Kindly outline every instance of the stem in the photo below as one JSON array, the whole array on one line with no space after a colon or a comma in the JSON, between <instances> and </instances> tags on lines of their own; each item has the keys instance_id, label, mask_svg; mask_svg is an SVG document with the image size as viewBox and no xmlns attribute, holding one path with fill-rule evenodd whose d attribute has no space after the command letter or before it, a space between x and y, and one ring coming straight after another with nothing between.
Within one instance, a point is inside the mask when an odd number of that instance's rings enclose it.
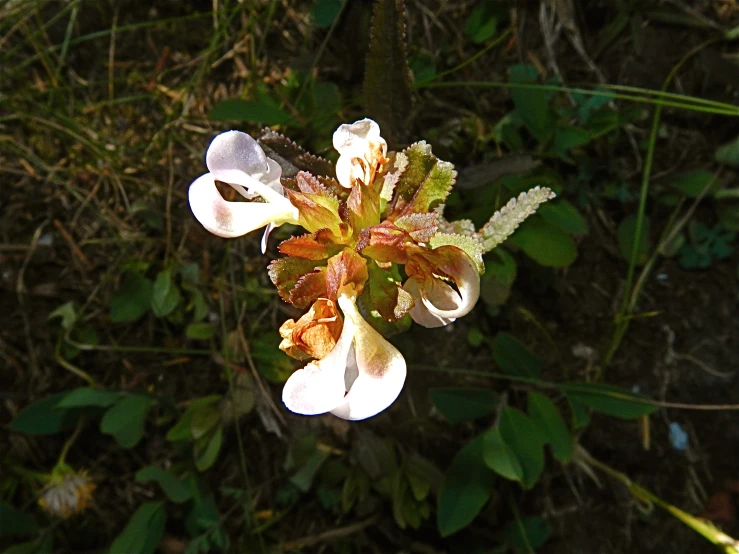
<instances>
[{"instance_id":1,"label":"stem","mask_svg":"<svg viewBox=\"0 0 739 554\"><path fill-rule=\"evenodd\" d=\"M667 104L662 97L658 97L653 117L648 146L642 177L633 244L619 312L614 319L614 330L611 341L602 358L599 373L599 377L610 362L621 343L630 323L629 313L631 309L630 302L633 282L639 250L641 243L641 235L644 224L647 201L658 132L663 107ZM677 73L688 60L704 48L718 41L718 39L712 39L702 43L691 50L674 66L666 78L660 91L665 92Z\"/></svg>"},{"instance_id":2,"label":"stem","mask_svg":"<svg viewBox=\"0 0 739 554\"><path fill-rule=\"evenodd\" d=\"M603 462L594 458L582 448L579 453L587 464L598 469L625 485L631 494L636 498L658 506L669 513L712 543L723 548L727 554L739 554L739 542L717 529L709 522L691 515L663 500L650 491L635 483L625 474L615 469Z\"/></svg>"}]
</instances>

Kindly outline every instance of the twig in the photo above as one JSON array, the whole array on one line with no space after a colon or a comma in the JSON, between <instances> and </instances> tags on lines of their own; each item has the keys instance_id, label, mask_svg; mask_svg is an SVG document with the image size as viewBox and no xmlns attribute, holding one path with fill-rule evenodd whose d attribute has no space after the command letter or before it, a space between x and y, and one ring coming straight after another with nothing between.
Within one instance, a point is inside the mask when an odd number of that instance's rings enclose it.
<instances>
[{"instance_id":1,"label":"twig","mask_svg":"<svg viewBox=\"0 0 739 554\"><path fill-rule=\"evenodd\" d=\"M68 232L60 221L55 219L53 222L55 226L65 240L69 245L73 253L79 260L87 271L92 271L92 264L79 247L69 232Z\"/></svg>"},{"instance_id":2,"label":"twig","mask_svg":"<svg viewBox=\"0 0 739 554\"><path fill-rule=\"evenodd\" d=\"M359 532L377 523L379 519L379 515L374 515L360 522L322 532L318 534L305 537L284 543L278 549L285 552L293 550L297 550L312 546L323 542L341 537L345 537Z\"/></svg>"}]
</instances>

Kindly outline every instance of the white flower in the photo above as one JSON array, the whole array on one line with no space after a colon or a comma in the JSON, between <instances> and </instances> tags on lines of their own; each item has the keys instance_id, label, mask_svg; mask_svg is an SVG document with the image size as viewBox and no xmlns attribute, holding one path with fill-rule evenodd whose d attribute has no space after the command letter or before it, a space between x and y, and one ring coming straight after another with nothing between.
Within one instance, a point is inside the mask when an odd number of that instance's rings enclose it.
<instances>
[{"instance_id":1,"label":"white flower","mask_svg":"<svg viewBox=\"0 0 739 554\"><path fill-rule=\"evenodd\" d=\"M337 179L344 188L351 188L358 180L367 186L374 180L374 176L379 164L386 163L387 143L380 135L379 125L371 119L363 119L351 124L343 124L335 132L333 136L333 146L341 154L336 164L336 171Z\"/></svg>"},{"instance_id":2,"label":"white flower","mask_svg":"<svg viewBox=\"0 0 739 554\"><path fill-rule=\"evenodd\" d=\"M209 172L196 179L189 187L189 202L194 215L207 230L220 237L229 238L238 237L262 227L267 227L262 240L262 251L266 251L266 241L272 229L285 223L297 223L298 211L285 196L280 182L281 168L275 161L267 157L257 142L247 134L239 131L228 131L215 137L207 151L206 162ZM265 202L231 202L224 200L215 185L215 180L227 183L248 200L261 197Z\"/></svg>"},{"instance_id":3,"label":"white flower","mask_svg":"<svg viewBox=\"0 0 739 554\"><path fill-rule=\"evenodd\" d=\"M443 269L446 274L453 279L458 291L442 280L432 275L426 276L412 276L404 283L403 288L414 298L414 306L410 311L411 318L417 323L428 328L432 328L444 326L469 313L477 303L480 293L480 277L476 265L469 256L465 255L457 258L454 263L446 264Z\"/></svg>"},{"instance_id":4,"label":"white flower","mask_svg":"<svg viewBox=\"0 0 739 554\"><path fill-rule=\"evenodd\" d=\"M84 511L92 501L92 493L96 487L95 483L83 473L71 473L54 479L44 490L39 497L38 503L46 512L57 517L66 518L74 514Z\"/></svg>"},{"instance_id":5,"label":"white flower","mask_svg":"<svg viewBox=\"0 0 739 554\"><path fill-rule=\"evenodd\" d=\"M356 295L341 292L337 301L344 315L344 323L340 337L332 351L322 359L309 363L306 367L295 372L284 385L282 400L291 411L305 415L316 415L329 412L341 418L349 420L361 420L374 416L391 405L401 392L406 376L406 363L399 351L388 342L363 319L356 306Z\"/></svg>"}]
</instances>

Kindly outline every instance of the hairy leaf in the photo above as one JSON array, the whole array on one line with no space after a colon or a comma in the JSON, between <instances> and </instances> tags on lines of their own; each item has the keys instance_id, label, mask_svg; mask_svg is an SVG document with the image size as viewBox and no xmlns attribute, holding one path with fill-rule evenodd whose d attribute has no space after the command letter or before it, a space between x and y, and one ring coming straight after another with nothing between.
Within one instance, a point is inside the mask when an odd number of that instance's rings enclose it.
<instances>
[{"instance_id":1,"label":"hairy leaf","mask_svg":"<svg viewBox=\"0 0 739 554\"><path fill-rule=\"evenodd\" d=\"M277 287L280 297L287 302L291 302L290 296L298 281L307 274L315 272L321 266L325 265L323 262L312 260L290 257L273 260L268 267L268 274L273 284Z\"/></svg>"},{"instance_id":2,"label":"hairy leaf","mask_svg":"<svg viewBox=\"0 0 739 554\"><path fill-rule=\"evenodd\" d=\"M372 262L368 266L369 274L369 283L370 297L374 306L382 317L389 322L393 322L403 317L413 306L413 300L410 294L400 287L400 275L393 265L391 270L384 270Z\"/></svg>"},{"instance_id":3,"label":"hairy leaf","mask_svg":"<svg viewBox=\"0 0 739 554\"><path fill-rule=\"evenodd\" d=\"M402 152L408 159L407 167L400 177L396 186L393 210L393 219L412 213L427 213L441 204L447 197L455 181L457 173L452 163L441 161L433 155L431 147L424 141L419 141Z\"/></svg>"}]
</instances>

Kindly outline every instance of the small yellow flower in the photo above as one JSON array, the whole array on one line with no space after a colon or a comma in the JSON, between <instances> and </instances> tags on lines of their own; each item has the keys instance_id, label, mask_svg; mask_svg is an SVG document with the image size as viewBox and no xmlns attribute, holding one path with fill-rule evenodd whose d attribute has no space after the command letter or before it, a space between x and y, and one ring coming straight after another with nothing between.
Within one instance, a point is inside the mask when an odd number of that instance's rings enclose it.
<instances>
[{"instance_id":1,"label":"small yellow flower","mask_svg":"<svg viewBox=\"0 0 739 554\"><path fill-rule=\"evenodd\" d=\"M42 492L38 502L44 511L54 516L64 519L83 511L91 504L96 484L84 473L69 473L55 476Z\"/></svg>"}]
</instances>

